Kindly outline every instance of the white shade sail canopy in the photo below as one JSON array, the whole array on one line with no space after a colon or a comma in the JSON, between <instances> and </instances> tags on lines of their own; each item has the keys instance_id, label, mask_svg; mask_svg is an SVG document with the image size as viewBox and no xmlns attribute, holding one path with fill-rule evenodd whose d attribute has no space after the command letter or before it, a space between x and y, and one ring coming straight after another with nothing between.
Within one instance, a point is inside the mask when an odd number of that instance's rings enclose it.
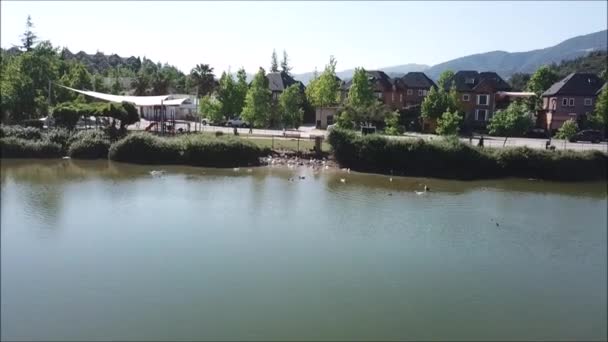
<instances>
[{"instance_id":1,"label":"white shade sail canopy","mask_svg":"<svg viewBox=\"0 0 608 342\"><path fill-rule=\"evenodd\" d=\"M158 106L162 105L169 106L178 106L189 100L188 98L171 99L171 95L149 96L127 96L108 94L91 91L80 90L60 85L60 86L73 91L79 93L92 97L103 100L116 103L127 102L133 103L136 106Z\"/></svg>"}]
</instances>

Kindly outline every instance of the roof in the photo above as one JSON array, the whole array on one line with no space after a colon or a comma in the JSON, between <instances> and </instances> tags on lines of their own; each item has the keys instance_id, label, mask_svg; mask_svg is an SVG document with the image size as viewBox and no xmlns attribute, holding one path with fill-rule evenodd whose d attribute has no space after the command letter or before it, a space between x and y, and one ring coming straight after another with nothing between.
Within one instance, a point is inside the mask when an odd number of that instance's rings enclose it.
<instances>
[{"instance_id":1,"label":"roof","mask_svg":"<svg viewBox=\"0 0 608 342\"><path fill-rule=\"evenodd\" d=\"M65 88L88 96L107 101L112 102L119 103L124 102L128 102L132 103L137 106L145 106L168 105L180 105L185 102L189 98L172 99L173 95L147 96L127 96L108 94L91 91L80 90L68 87L62 85L58 85Z\"/></svg>"},{"instance_id":2,"label":"roof","mask_svg":"<svg viewBox=\"0 0 608 342\"><path fill-rule=\"evenodd\" d=\"M409 88L424 88L429 89L433 86L435 86L435 84L427 75L422 72L410 72L400 78L402 84Z\"/></svg>"},{"instance_id":3,"label":"roof","mask_svg":"<svg viewBox=\"0 0 608 342\"><path fill-rule=\"evenodd\" d=\"M475 89L479 89L481 85L489 85L497 91L509 91L513 88L495 72L480 72L468 70L463 70L456 73L453 78L446 82L446 90L451 87L452 82L454 82L456 86L456 90L460 92L475 91Z\"/></svg>"},{"instance_id":4,"label":"roof","mask_svg":"<svg viewBox=\"0 0 608 342\"><path fill-rule=\"evenodd\" d=\"M274 92L281 92L290 86L297 83L301 90L305 88L302 82L296 80L288 74L282 71L280 72L271 72L266 75L269 83L269 89Z\"/></svg>"},{"instance_id":5,"label":"roof","mask_svg":"<svg viewBox=\"0 0 608 342\"><path fill-rule=\"evenodd\" d=\"M391 79L385 72L378 70L366 70L367 75L372 84L374 91L392 91L394 85L400 88L401 84L400 81ZM351 79L343 83L342 89L348 90L352 84L352 79Z\"/></svg>"},{"instance_id":6,"label":"roof","mask_svg":"<svg viewBox=\"0 0 608 342\"><path fill-rule=\"evenodd\" d=\"M574 96L594 96L602 86L602 82L598 76L592 73L572 73L561 80L555 83L541 95L544 96L567 95Z\"/></svg>"},{"instance_id":7,"label":"roof","mask_svg":"<svg viewBox=\"0 0 608 342\"><path fill-rule=\"evenodd\" d=\"M599 89L598 90L596 93L597 96L599 96L599 95L604 89L608 88L608 82L605 82L607 83L603 83L605 84Z\"/></svg>"}]
</instances>

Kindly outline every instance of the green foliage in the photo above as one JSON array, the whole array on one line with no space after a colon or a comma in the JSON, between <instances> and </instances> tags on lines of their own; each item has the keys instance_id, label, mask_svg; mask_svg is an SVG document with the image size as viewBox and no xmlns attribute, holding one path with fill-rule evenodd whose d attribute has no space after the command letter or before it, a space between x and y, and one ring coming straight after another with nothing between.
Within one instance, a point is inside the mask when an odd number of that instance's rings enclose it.
<instances>
[{"instance_id":1,"label":"green foliage","mask_svg":"<svg viewBox=\"0 0 608 342\"><path fill-rule=\"evenodd\" d=\"M242 113L242 118L247 122L257 127L264 127L269 123L270 115L271 92L269 88L264 69L261 67L254 77L251 86L248 90L245 100L245 104Z\"/></svg>"},{"instance_id":2,"label":"green foliage","mask_svg":"<svg viewBox=\"0 0 608 342\"><path fill-rule=\"evenodd\" d=\"M427 95L424 99L421 105L421 115L423 118L434 119L438 119L446 112L455 112L460 111L460 104L456 90L455 84L452 83L449 91L446 91L444 87L432 87Z\"/></svg>"},{"instance_id":3,"label":"green foliage","mask_svg":"<svg viewBox=\"0 0 608 342\"><path fill-rule=\"evenodd\" d=\"M386 126L385 129L385 134L392 135L399 135L404 132L402 132L401 126L399 126L399 120L400 122L399 116L400 116L399 112L395 111L394 111L387 114L384 121Z\"/></svg>"},{"instance_id":4,"label":"green foliage","mask_svg":"<svg viewBox=\"0 0 608 342\"><path fill-rule=\"evenodd\" d=\"M326 65L324 70L318 78L311 80L306 90L306 96L311 104L316 107L323 107L332 106L338 103L340 98L340 84L336 75L336 71L337 60L332 56L330 56L330 60L328 65Z\"/></svg>"},{"instance_id":5,"label":"green foliage","mask_svg":"<svg viewBox=\"0 0 608 342\"><path fill-rule=\"evenodd\" d=\"M528 91L533 92L537 95L531 99L531 106L537 109L541 109L542 103L541 94L549 88L560 79L554 68L545 65L538 68L534 74L530 78L527 84L526 89Z\"/></svg>"},{"instance_id":6,"label":"green foliage","mask_svg":"<svg viewBox=\"0 0 608 342\"><path fill-rule=\"evenodd\" d=\"M122 93L123 89L118 79L119 78L115 78L110 90L111 94L118 95L119 95Z\"/></svg>"},{"instance_id":7,"label":"green foliage","mask_svg":"<svg viewBox=\"0 0 608 342\"><path fill-rule=\"evenodd\" d=\"M108 155L111 160L144 164L171 164L178 163L181 157L182 150L178 140L158 137L148 133L141 132L137 133L129 134L126 138L119 140L111 145Z\"/></svg>"},{"instance_id":8,"label":"green foliage","mask_svg":"<svg viewBox=\"0 0 608 342\"><path fill-rule=\"evenodd\" d=\"M445 135L447 136L452 135L456 135L459 130L459 126L462 121L462 118L457 111L451 112L447 111L438 119L437 124L437 133L441 135Z\"/></svg>"},{"instance_id":9,"label":"green foliage","mask_svg":"<svg viewBox=\"0 0 608 342\"><path fill-rule=\"evenodd\" d=\"M522 91L527 88L526 87L528 82L529 82L531 75L526 73L513 73L509 79L509 83L512 87L514 91Z\"/></svg>"},{"instance_id":10,"label":"green foliage","mask_svg":"<svg viewBox=\"0 0 608 342\"><path fill-rule=\"evenodd\" d=\"M353 132L335 128L330 133L328 138L336 158L342 167L347 167L360 171L368 171L411 176L434 177L462 179L476 179L506 177L516 177L571 181L607 179L608 155L599 151L585 152L533 150L528 148L480 149L454 139L427 142L421 139L415 140L411 139L405 140L388 139L377 135L358 136Z\"/></svg>"},{"instance_id":11,"label":"green foliage","mask_svg":"<svg viewBox=\"0 0 608 342\"><path fill-rule=\"evenodd\" d=\"M0 142L1 158L57 158L62 156L62 149L61 145L45 140L27 140L14 137L8 137L4 138L0 138Z\"/></svg>"},{"instance_id":12,"label":"green foliage","mask_svg":"<svg viewBox=\"0 0 608 342\"><path fill-rule=\"evenodd\" d=\"M450 81L452 80L455 75L455 73L451 70L444 70L440 75L437 84L440 89L445 89Z\"/></svg>"},{"instance_id":13,"label":"green foliage","mask_svg":"<svg viewBox=\"0 0 608 342\"><path fill-rule=\"evenodd\" d=\"M70 143L72 138L72 134L69 130L62 128L54 128L46 131L42 139L54 143L59 144L61 147L62 154L66 154Z\"/></svg>"},{"instance_id":14,"label":"green foliage","mask_svg":"<svg viewBox=\"0 0 608 342\"><path fill-rule=\"evenodd\" d=\"M492 135L498 135L508 137L522 135L528 131L533 126L533 121L529 113L529 111L525 103L521 102L512 102L506 109L497 111L491 119L488 125L489 133Z\"/></svg>"},{"instance_id":15,"label":"green foliage","mask_svg":"<svg viewBox=\"0 0 608 342\"><path fill-rule=\"evenodd\" d=\"M273 49L271 60L270 72L278 72L278 63L276 51Z\"/></svg>"},{"instance_id":16,"label":"green foliage","mask_svg":"<svg viewBox=\"0 0 608 342\"><path fill-rule=\"evenodd\" d=\"M198 64L191 70L190 77L192 78L194 86L196 87L198 96L210 94L214 88L214 79L213 68L206 64Z\"/></svg>"},{"instance_id":17,"label":"green foliage","mask_svg":"<svg viewBox=\"0 0 608 342\"><path fill-rule=\"evenodd\" d=\"M74 129L77 123L82 116L89 116L94 113L89 105L72 102L65 102L67 103L62 103L55 106L51 114L57 126L63 127L71 130Z\"/></svg>"},{"instance_id":18,"label":"green foliage","mask_svg":"<svg viewBox=\"0 0 608 342\"><path fill-rule=\"evenodd\" d=\"M218 99L221 104L220 109L222 115L227 118L238 117L242 109L242 104L240 104L240 94L234 81L232 74L223 72L219 82Z\"/></svg>"},{"instance_id":19,"label":"green foliage","mask_svg":"<svg viewBox=\"0 0 608 342\"><path fill-rule=\"evenodd\" d=\"M283 52L283 57L281 63L281 68L282 72L287 74L290 75L291 75L291 68L288 63L288 56L286 51L284 49Z\"/></svg>"},{"instance_id":20,"label":"green foliage","mask_svg":"<svg viewBox=\"0 0 608 342\"><path fill-rule=\"evenodd\" d=\"M22 36L22 48L26 51L31 51L35 43L36 43L37 37L32 31L32 29L34 26L31 20L31 16L29 15L28 15L26 23L26 30Z\"/></svg>"},{"instance_id":21,"label":"green foliage","mask_svg":"<svg viewBox=\"0 0 608 342\"><path fill-rule=\"evenodd\" d=\"M281 120L286 126L291 127L298 128L301 124L303 119L304 111L302 107L303 105L303 97L299 87L297 84L293 84L283 91L279 99L280 108L281 116Z\"/></svg>"},{"instance_id":22,"label":"green foliage","mask_svg":"<svg viewBox=\"0 0 608 342\"><path fill-rule=\"evenodd\" d=\"M349 90L348 97L348 104L354 107L366 107L372 104L375 100L374 94L373 90L372 85L364 68L356 68L353 77L351 86Z\"/></svg>"},{"instance_id":23,"label":"green foliage","mask_svg":"<svg viewBox=\"0 0 608 342\"><path fill-rule=\"evenodd\" d=\"M551 67L558 76L558 80L574 72L585 72L594 73L601 76L602 71L605 70L608 63L608 52L605 50L598 50L577 58L563 61L557 65L552 65Z\"/></svg>"},{"instance_id":24,"label":"green foliage","mask_svg":"<svg viewBox=\"0 0 608 342\"><path fill-rule=\"evenodd\" d=\"M608 86L604 86L598 97L597 96L595 107L591 120L596 126L605 129L608 124Z\"/></svg>"},{"instance_id":25,"label":"green foliage","mask_svg":"<svg viewBox=\"0 0 608 342\"><path fill-rule=\"evenodd\" d=\"M241 114L244 106L245 100L246 95L248 90L247 76L246 72L244 68L240 68L237 73L237 81L235 87L234 101L235 109L235 113Z\"/></svg>"},{"instance_id":26,"label":"green foliage","mask_svg":"<svg viewBox=\"0 0 608 342\"><path fill-rule=\"evenodd\" d=\"M566 121L565 121L560 128L559 128L555 137L559 139L562 139L569 140L576 134L578 130L578 126L575 120L571 119L570 119Z\"/></svg>"},{"instance_id":27,"label":"green foliage","mask_svg":"<svg viewBox=\"0 0 608 342\"><path fill-rule=\"evenodd\" d=\"M77 138L71 143L68 151L68 155L73 158L84 159L96 159L107 158L110 145L110 141L100 134L89 134ZM97 133L101 131L93 131Z\"/></svg>"},{"instance_id":28,"label":"green foliage","mask_svg":"<svg viewBox=\"0 0 608 342\"><path fill-rule=\"evenodd\" d=\"M140 69L140 71L133 80L131 84L131 86L134 90L134 95L139 96L143 96L148 95L148 90L150 83L150 77L147 75L143 69Z\"/></svg>"},{"instance_id":29,"label":"green foliage","mask_svg":"<svg viewBox=\"0 0 608 342\"><path fill-rule=\"evenodd\" d=\"M41 139L42 136L40 128L18 126L18 125L11 126L7 125L0 125L0 138L9 137L20 138L18 139L34 140Z\"/></svg>"},{"instance_id":30,"label":"green foliage","mask_svg":"<svg viewBox=\"0 0 608 342\"><path fill-rule=\"evenodd\" d=\"M207 95L200 99L199 106L201 115L206 118L212 122L216 123L221 122L224 118L222 111L222 104L216 98L209 95Z\"/></svg>"}]
</instances>

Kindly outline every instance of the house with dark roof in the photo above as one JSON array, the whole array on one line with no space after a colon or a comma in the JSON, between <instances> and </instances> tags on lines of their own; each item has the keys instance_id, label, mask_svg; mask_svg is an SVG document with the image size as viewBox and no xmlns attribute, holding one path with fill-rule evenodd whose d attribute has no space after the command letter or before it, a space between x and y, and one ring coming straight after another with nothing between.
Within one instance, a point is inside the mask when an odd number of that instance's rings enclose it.
<instances>
[{"instance_id":1,"label":"house with dark roof","mask_svg":"<svg viewBox=\"0 0 608 342\"><path fill-rule=\"evenodd\" d=\"M374 94L377 98L392 109L400 109L404 107L405 93L405 89L399 79L391 79L385 72L377 70L366 70L370 82L371 82ZM349 80L344 82L341 88L342 89L343 99L345 99L352 84L352 79Z\"/></svg>"},{"instance_id":2,"label":"house with dark roof","mask_svg":"<svg viewBox=\"0 0 608 342\"><path fill-rule=\"evenodd\" d=\"M462 108L465 113L465 122L469 123L471 127L478 128L484 128L491 118L497 109L505 108L508 104L508 97L496 96L503 92L507 92L511 90L511 86L505 81L495 72L480 72L479 71L459 71L449 80L445 83L445 90L449 90L453 83L456 88Z\"/></svg>"},{"instance_id":3,"label":"house with dark roof","mask_svg":"<svg viewBox=\"0 0 608 342\"><path fill-rule=\"evenodd\" d=\"M282 71L280 72L269 72L266 76L272 95L273 100L278 100L279 97L285 89L294 84L297 84L300 88L302 92L306 89L305 88L302 82L296 80L290 75Z\"/></svg>"},{"instance_id":4,"label":"house with dark roof","mask_svg":"<svg viewBox=\"0 0 608 342\"><path fill-rule=\"evenodd\" d=\"M420 106L427 94L430 89L437 85L427 75L422 72L409 72L400 78L399 80L405 89L405 94L404 107L407 108L418 106Z\"/></svg>"},{"instance_id":5,"label":"house with dark roof","mask_svg":"<svg viewBox=\"0 0 608 342\"><path fill-rule=\"evenodd\" d=\"M542 114L544 118L543 122L548 130L558 130L564 122L570 119L579 121L586 120L587 116L593 112L596 100L600 90L605 85L598 76L592 73L572 73L554 84L542 94Z\"/></svg>"}]
</instances>

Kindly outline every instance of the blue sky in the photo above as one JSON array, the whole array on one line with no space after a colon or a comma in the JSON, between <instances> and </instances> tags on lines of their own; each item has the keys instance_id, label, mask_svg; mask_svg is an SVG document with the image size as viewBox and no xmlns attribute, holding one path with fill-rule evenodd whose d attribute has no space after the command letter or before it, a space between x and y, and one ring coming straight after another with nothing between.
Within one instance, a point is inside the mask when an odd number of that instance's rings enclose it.
<instances>
[{"instance_id":1,"label":"blue sky","mask_svg":"<svg viewBox=\"0 0 608 342\"><path fill-rule=\"evenodd\" d=\"M116 53L122 56L139 55L156 61L167 62L187 72L197 63L208 63L218 71L229 69L234 71L242 66L252 73L260 66L268 69L273 47L280 54L286 48L295 73L322 69L332 54L336 56L339 70L362 66L368 69L410 63L433 64L470 54L498 50L514 52L548 47L571 37L607 29L607 1L516 2L477 1L473 2L285 2L142 2L95 2L3 1L1 5L0 36L1 47L7 48L19 43L19 36L24 31L26 16L30 14L35 25L34 30L41 39L48 39L55 45L69 47L71 51Z\"/></svg>"}]
</instances>

